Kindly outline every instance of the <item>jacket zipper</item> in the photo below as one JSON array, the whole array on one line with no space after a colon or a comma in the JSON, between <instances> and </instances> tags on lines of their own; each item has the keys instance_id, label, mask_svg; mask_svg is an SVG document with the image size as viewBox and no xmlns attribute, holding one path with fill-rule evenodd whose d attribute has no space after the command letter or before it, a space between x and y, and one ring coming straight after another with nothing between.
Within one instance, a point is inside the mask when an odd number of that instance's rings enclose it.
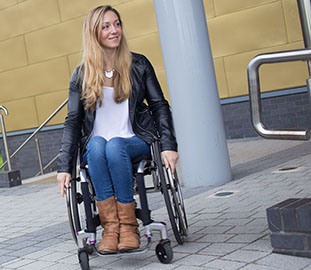
<instances>
[{"instance_id":1,"label":"jacket zipper","mask_svg":"<svg viewBox=\"0 0 311 270\"><path fill-rule=\"evenodd\" d=\"M156 140L159 138L156 136L151 132L150 131L143 128L139 125L136 118L135 117L135 122L138 127L142 130L152 135L152 137Z\"/></svg>"}]
</instances>

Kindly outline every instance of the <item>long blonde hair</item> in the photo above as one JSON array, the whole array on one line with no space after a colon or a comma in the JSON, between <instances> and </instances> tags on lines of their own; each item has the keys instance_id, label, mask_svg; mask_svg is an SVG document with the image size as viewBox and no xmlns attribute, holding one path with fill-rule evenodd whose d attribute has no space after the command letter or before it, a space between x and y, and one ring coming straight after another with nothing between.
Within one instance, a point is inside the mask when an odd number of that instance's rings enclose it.
<instances>
[{"instance_id":1,"label":"long blonde hair","mask_svg":"<svg viewBox=\"0 0 311 270\"><path fill-rule=\"evenodd\" d=\"M102 88L105 80L104 74L105 64L105 55L102 47L100 43L100 37L103 21L104 14L108 11L112 11L117 15L122 28L122 23L119 12L110 6L99 6L88 13L83 25L83 52L81 64L82 71L83 69L82 92L82 97L85 101L85 108L94 111L96 108L96 102L99 101L99 105L102 106L103 92ZM116 103L120 103L130 97L131 91L130 69L131 67L131 55L124 35L122 30L122 35L121 40L116 52L116 56L114 66L114 99Z\"/></svg>"}]
</instances>

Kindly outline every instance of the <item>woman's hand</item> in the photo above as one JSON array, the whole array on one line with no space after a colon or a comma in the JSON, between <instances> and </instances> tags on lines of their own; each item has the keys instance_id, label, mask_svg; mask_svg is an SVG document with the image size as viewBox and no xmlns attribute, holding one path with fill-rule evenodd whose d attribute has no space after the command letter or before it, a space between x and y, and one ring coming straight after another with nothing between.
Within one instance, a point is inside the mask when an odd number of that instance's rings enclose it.
<instances>
[{"instance_id":1,"label":"woman's hand","mask_svg":"<svg viewBox=\"0 0 311 270\"><path fill-rule=\"evenodd\" d=\"M71 175L69 173L65 172L61 172L57 174L57 178L58 186L61 192L61 196L63 197L64 196L65 188L68 188L70 185Z\"/></svg>"},{"instance_id":2,"label":"woman's hand","mask_svg":"<svg viewBox=\"0 0 311 270\"><path fill-rule=\"evenodd\" d=\"M175 166L178 160L179 156L177 152L175 151L170 150L166 150L162 152L161 153L162 159L165 165L166 169L170 168L173 174L175 171Z\"/></svg>"}]
</instances>

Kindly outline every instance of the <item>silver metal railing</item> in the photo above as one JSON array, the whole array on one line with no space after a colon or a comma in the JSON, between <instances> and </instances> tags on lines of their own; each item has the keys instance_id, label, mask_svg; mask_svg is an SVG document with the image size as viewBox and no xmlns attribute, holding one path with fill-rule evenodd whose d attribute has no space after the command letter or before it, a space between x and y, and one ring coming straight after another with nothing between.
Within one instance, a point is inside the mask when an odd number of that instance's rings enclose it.
<instances>
[{"instance_id":1,"label":"silver metal railing","mask_svg":"<svg viewBox=\"0 0 311 270\"><path fill-rule=\"evenodd\" d=\"M8 170L11 171L12 169L10 158L8 147L8 145L6 133L5 125L3 117L1 111L2 110L4 111L5 115L8 115L8 111L7 110L4 106L0 106L0 116L1 128L3 136L3 139L5 151L8 166Z\"/></svg>"},{"instance_id":2,"label":"silver metal railing","mask_svg":"<svg viewBox=\"0 0 311 270\"><path fill-rule=\"evenodd\" d=\"M297 2L300 18L301 25L303 36L305 48L310 49L311 49L311 4L310 0L297 0ZM311 62L309 59L307 62L308 65L309 77L306 81L307 81L307 87L309 95L310 103L311 101Z\"/></svg>"},{"instance_id":3,"label":"silver metal railing","mask_svg":"<svg viewBox=\"0 0 311 270\"><path fill-rule=\"evenodd\" d=\"M308 129L304 130L282 129L270 129L266 128L262 121L262 112L259 77L259 67L264 64L287 62L294 61L307 61L308 65L309 77L306 81L310 103L311 101L311 4L310 0L297 0L302 30L306 49L300 50L271 53L258 55L251 60L248 65L248 82L250 98L251 112L252 123L254 128L259 135L265 138L272 139L306 140L310 139L310 132Z\"/></svg>"},{"instance_id":4,"label":"silver metal railing","mask_svg":"<svg viewBox=\"0 0 311 270\"><path fill-rule=\"evenodd\" d=\"M268 139L279 139L302 140L306 140L310 139L310 130L301 130L279 129L281 130L273 129L267 129L262 122L262 110L260 92L259 74L258 69L263 64L279 63L283 62L298 61L304 61L311 60L311 49L302 49L304 50L290 51L281 52L266 54L262 54L255 57L249 62L248 67L248 81L250 97L251 113L252 123L257 133L261 136Z\"/></svg>"},{"instance_id":5,"label":"silver metal railing","mask_svg":"<svg viewBox=\"0 0 311 270\"><path fill-rule=\"evenodd\" d=\"M25 147L33 138L37 136L37 135L46 124L68 103L68 98L47 118L24 142L23 142L11 155L7 154L7 161L4 162L0 167L1 170L5 165L10 163L10 159L11 159ZM36 138L36 144L40 169L39 173L36 174L36 176L40 174L43 174L44 170L47 168L57 160L58 156L58 155L54 157L51 161L48 162L46 166L43 167L42 162L40 147L38 138ZM3 138L5 138L5 133L4 128L2 128ZM2 117L1 113L0 112L0 117ZM0 106L0 109L4 107ZM3 140L6 141L6 139ZM6 148L7 150L7 145ZM12 165L7 165L10 166Z\"/></svg>"}]
</instances>

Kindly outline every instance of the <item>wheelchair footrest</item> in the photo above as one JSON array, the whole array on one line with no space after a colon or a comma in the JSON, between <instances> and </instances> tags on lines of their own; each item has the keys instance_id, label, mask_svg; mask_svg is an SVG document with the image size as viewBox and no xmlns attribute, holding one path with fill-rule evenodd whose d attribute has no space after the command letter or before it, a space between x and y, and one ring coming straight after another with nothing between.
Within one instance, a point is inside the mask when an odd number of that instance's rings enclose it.
<instances>
[{"instance_id":1,"label":"wheelchair footrest","mask_svg":"<svg viewBox=\"0 0 311 270\"><path fill-rule=\"evenodd\" d=\"M137 249L125 251L119 252L121 251L119 251L112 253L104 252L100 252L95 246L95 249L96 253L100 256L112 256L119 255L140 254L144 253L149 249L150 249L152 243L151 238L148 238L148 242L147 242L146 246Z\"/></svg>"}]
</instances>

